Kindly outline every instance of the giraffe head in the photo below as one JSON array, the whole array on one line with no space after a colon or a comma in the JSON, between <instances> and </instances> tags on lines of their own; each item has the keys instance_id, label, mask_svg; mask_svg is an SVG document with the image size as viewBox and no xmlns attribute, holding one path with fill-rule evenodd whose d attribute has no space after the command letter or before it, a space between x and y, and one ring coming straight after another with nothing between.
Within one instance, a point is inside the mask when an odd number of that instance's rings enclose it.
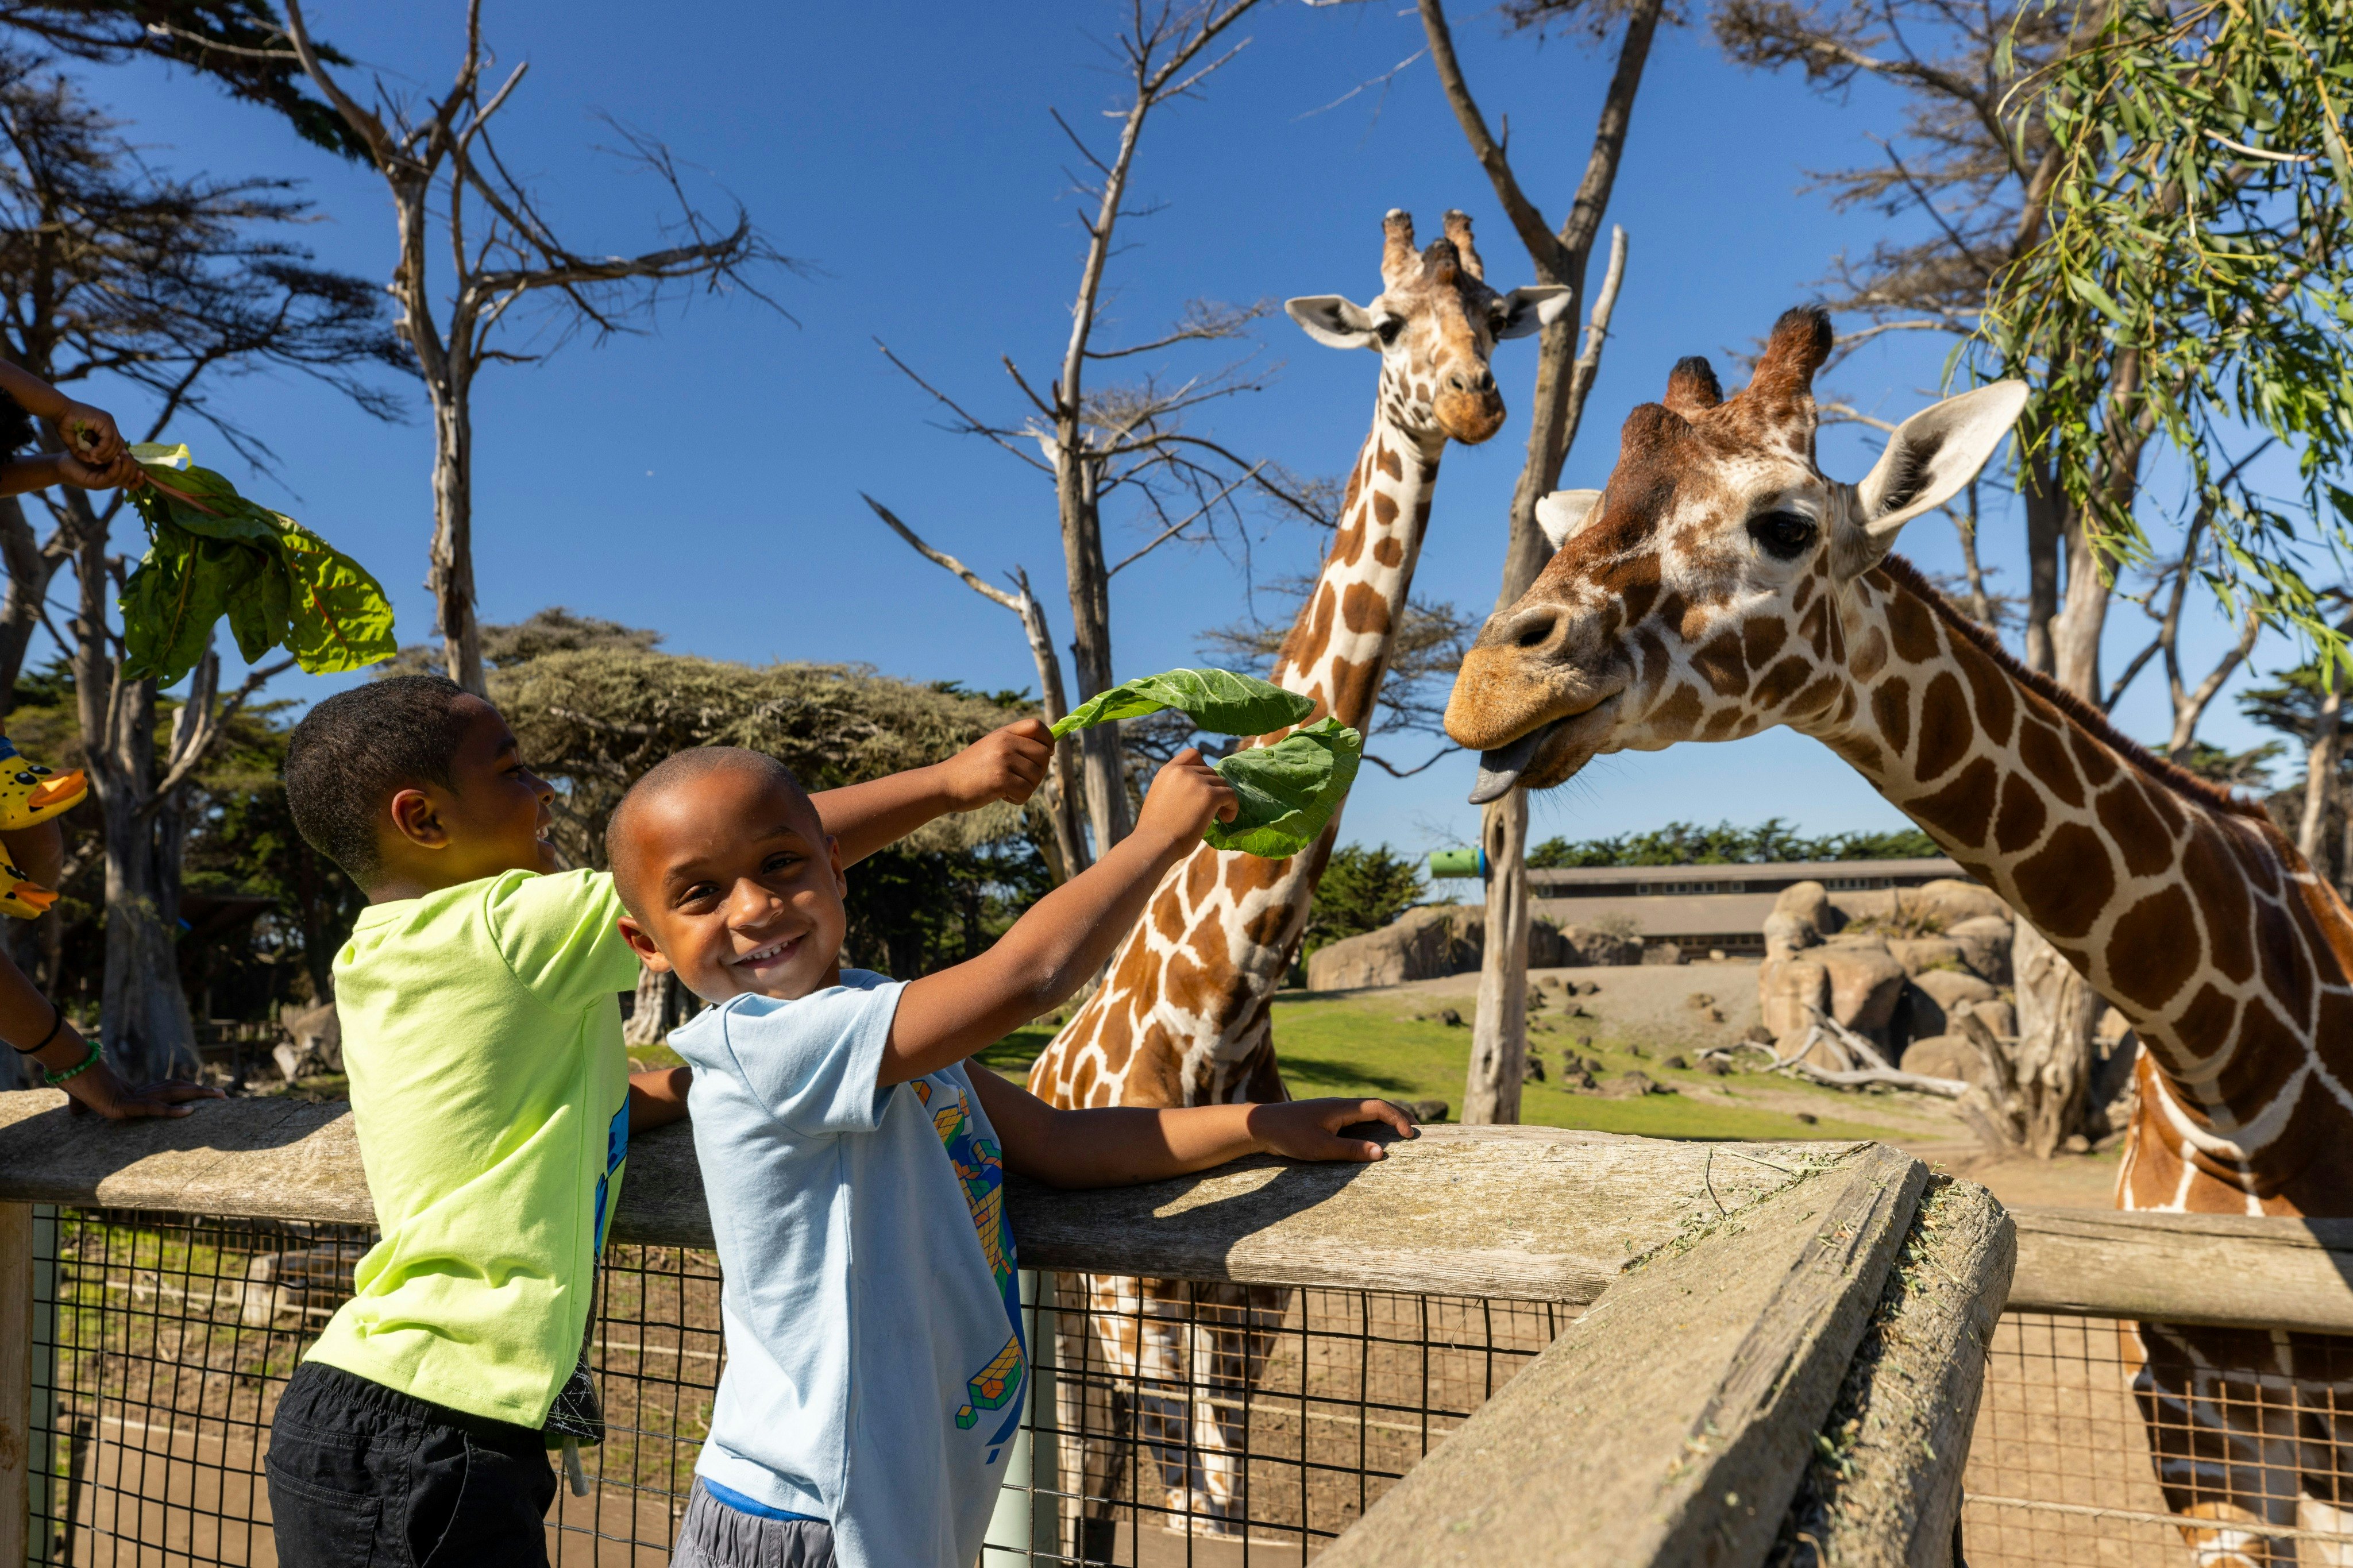
<instances>
[{"instance_id":1,"label":"giraffe head","mask_svg":"<svg viewBox=\"0 0 2353 1568\"><path fill-rule=\"evenodd\" d=\"M1383 292L1364 307L1335 294L1286 300L1285 310L1314 340L1330 347L1377 349L1384 360L1379 407L1386 421L1419 441L1476 444L1492 437L1506 415L1488 362L1495 342L1547 326L1570 306L1569 289L1558 285L1531 285L1500 295L1486 285L1467 216L1456 210L1444 215L1445 235L1417 253L1411 217L1395 209L1384 218Z\"/></svg>"},{"instance_id":2,"label":"giraffe head","mask_svg":"<svg viewBox=\"0 0 2353 1568\"><path fill-rule=\"evenodd\" d=\"M1485 753L1473 802L1496 798L1514 784L1552 788L1601 752L1660 749L1684 740L1731 740L1787 722L1802 728L1831 717L1845 695L1841 609L1908 520L1949 500L1975 476L2021 414L2025 385L2007 381L1946 400L1904 422L1860 485L1830 481L1815 465L1812 380L1832 344L1827 315L1807 308L1781 316L1746 389L1726 400L1705 359L1684 359L1672 369L1663 403L1637 406L1624 424L1620 456L1606 489L1555 492L1537 510L1556 555L1524 597L1489 620L1461 668L1444 721L1454 741Z\"/></svg>"}]
</instances>

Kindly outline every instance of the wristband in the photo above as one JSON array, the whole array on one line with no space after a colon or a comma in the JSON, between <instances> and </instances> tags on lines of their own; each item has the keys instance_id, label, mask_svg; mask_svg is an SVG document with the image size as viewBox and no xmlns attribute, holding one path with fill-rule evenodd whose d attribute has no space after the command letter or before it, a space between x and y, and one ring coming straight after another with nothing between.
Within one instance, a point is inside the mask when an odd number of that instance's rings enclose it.
<instances>
[{"instance_id":1,"label":"wristband","mask_svg":"<svg viewBox=\"0 0 2353 1568\"><path fill-rule=\"evenodd\" d=\"M52 1087L57 1087L79 1075L103 1059L100 1048L97 1041L90 1041L88 1054L80 1063L61 1072L44 1070L44 1082Z\"/></svg>"},{"instance_id":2,"label":"wristband","mask_svg":"<svg viewBox=\"0 0 2353 1568\"><path fill-rule=\"evenodd\" d=\"M36 1056L55 1039L62 1027L64 1022L61 1006L53 999L53 1021L47 1032L37 1045L32 1047L10 1047L21 1056L27 1057Z\"/></svg>"}]
</instances>

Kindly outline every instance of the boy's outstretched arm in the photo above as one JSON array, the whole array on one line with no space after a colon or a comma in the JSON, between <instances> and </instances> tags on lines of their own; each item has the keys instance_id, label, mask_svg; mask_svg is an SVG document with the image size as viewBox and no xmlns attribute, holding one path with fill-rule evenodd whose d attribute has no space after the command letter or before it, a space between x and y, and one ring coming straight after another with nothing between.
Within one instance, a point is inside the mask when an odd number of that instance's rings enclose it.
<instances>
[{"instance_id":1,"label":"boy's outstretched arm","mask_svg":"<svg viewBox=\"0 0 2353 1568\"><path fill-rule=\"evenodd\" d=\"M629 1077L628 1099L630 1129L635 1133L683 1119L688 1113L688 1094L692 1079L692 1068L681 1066L633 1072Z\"/></svg>"},{"instance_id":2,"label":"boy's outstretched arm","mask_svg":"<svg viewBox=\"0 0 2353 1568\"><path fill-rule=\"evenodd\" d=\"M1226 781L1188 747L1160 771L1149 789L1135 829L1092 868L1039 900L982 956L909 984L899 999L878 1080L885 1088L963 1059L1066 999L1106 960L1139 917L1161 875L1196 847L1212 819L1230 820L1238 805Z\"/></svg>"},{"instance_id":3,"label":"boy's outstretched arm","mask_svg":"<svg viewBox=\"0 0 2353 1568\"><path fill-rule=\"evenodd\" d=\"M947 812L971 810L997 800L1024 804L1044 780L1054 745L1049 729L1037 719L1026 719L997 730L943 763L811 795L826 833L836 838L845 868L872 854Z\"/></svg>"},{"instance_id":4,"label":"boy's outstretched arm","mask_svg":"<svg viewBox=\"0 0 2353 1568\"><path fill-rule=\"evenodd\" d=\"M1158 1109L1122 1108L1060 1110L974 1062L965 1069L999 1138L1007 1168L1058 1187L1101 1187L1150 1182L1204 1169L1251 1153L1269 1152L1303 1160L1366 1163L1387 1157L1383 1145L1368 1139L1341 1136L1342 1128L1379 1121L1406 1138L1419 1137L1418 1127L1407 1114L1387 1100L1339 1099Z\"/></svg>"}]
</instances>

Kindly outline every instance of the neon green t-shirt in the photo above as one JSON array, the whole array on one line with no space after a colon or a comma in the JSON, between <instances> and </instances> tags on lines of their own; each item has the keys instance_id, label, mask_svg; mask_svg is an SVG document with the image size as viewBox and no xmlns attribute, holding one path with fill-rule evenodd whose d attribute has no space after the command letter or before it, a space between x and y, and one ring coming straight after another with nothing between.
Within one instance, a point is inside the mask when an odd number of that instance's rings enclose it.
<instances>
[{"instance_id":1,"label":"neon green t-shirt","mask_svg":"<svg viewBox=\"0 0 2353 1568\"><path fill-rule=\"evenodd\" d=\"M628 1066L616 994L635 985L639 965L614 925L622 910L606 873L578 871L544 876L519 871L367 909L332 964L353 1114L382 1237L356 1268L355 1290L310 1351L310 1357L446 1407L538 1428L581 1352L604 1223L617 1198L627 1143Z\"/></svg>"}]
</instances>

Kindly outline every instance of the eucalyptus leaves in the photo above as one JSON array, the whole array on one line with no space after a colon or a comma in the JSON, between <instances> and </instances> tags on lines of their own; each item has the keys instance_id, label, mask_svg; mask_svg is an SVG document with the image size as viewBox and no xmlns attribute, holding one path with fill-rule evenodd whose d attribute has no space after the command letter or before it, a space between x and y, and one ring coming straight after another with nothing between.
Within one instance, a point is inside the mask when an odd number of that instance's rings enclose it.
<instances>
[{"instance_id":1,"label":"eucalyptus leaves","mask_svg":"<svg viewBox=\"0 0 2353 1568\"><path fill-rule=\"evenodd\" d=\"M171 685L201 659L216 623L226 615L242 657L250 664L281 644L307 673L345 671L382 660L396 651L391 606L375 579L355 562L294 521L245 500L222 476L189 463L186 446L135 445L131 448L151 481L130 493L150 535L151 548L126 583L121 602L124 621L125 676Z\"/></svg>"},{"instance_id":2,"label":"eucalyptus leaves","mask_svg":"<svg viewBox=\"0 0 2353 1568\"><path fill-rule=\"evenodd\" d=\"M1328 717L1270 746L1245 749L1213 764L1237 795L1240 808L1233 823L1212 823L1206 839L1215 848L1245 852L1267 858L1283 858L1302 852L1323 832L1352 784L1361 759L1362 741L1357 731ZM1261 736L1298 723L1314 710L1313 700L1251 677L1221 670L1179 668L1128 681L1085 702L1052 727L1058 739L1077 730L1170 708L1186 713L1203 731Z\"/></svg>"}]
</instances>

